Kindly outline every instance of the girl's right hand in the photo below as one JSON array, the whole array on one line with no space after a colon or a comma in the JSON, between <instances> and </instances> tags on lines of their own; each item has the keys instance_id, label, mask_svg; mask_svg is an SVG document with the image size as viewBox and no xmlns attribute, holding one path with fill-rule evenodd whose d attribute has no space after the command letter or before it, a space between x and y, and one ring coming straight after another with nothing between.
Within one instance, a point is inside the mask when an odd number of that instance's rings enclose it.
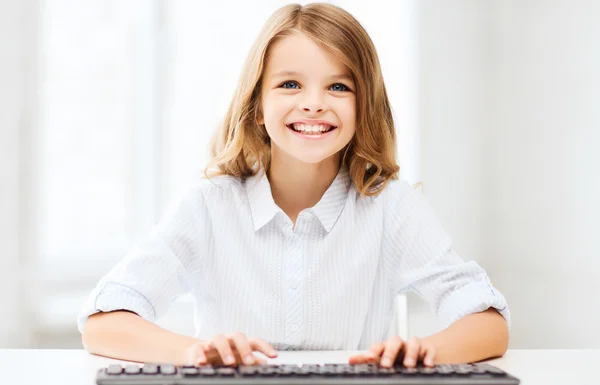
<instances>
[{"instance_id":1,"label":"girl's right hand","mask_svg":"<svg viewBox=\"0 0 600 385\"><path fill-rule=\"evenodd\" d=\"M258 351L271 358L278 356L276 350L269 344L263 340L258 338L248 338L240 332L229 334L219 334L210 340L200 340L189 347L186 353L188 364L196 366L209 364L214 365L219 365L236 366L240 364L248 365L267 364L266 360L255 355L253 352Z\"/></svg>"}]
</instances>

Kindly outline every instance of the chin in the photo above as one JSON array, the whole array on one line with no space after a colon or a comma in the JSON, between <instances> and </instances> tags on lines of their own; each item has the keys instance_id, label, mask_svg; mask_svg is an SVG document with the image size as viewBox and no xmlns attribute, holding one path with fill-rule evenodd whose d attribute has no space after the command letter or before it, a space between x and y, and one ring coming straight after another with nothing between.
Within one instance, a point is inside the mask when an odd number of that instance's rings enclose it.
<instances>
[{"instance_id":1,"label":"chin","mask_svg":"<svg viewBox=\"0 0 600 385\"><path fill-rule=\"evenodd\" d=\"M291 155L296 159L304 163L311 164L317 164L327 160L331 158L336 153L328 154L296 154L292 153Z\"/></svg>"}]
</instances>

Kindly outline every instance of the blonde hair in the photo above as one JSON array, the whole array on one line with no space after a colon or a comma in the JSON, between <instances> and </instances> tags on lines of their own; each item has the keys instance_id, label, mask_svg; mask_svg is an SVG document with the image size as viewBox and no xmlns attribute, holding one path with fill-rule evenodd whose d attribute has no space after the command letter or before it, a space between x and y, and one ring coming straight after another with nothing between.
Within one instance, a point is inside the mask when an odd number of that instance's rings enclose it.
<instances>
[{"instance_id":1,"label":"blonde hair","mask_svg":"<svg viewBox=\"0 0 600 385\"><path fill-rule=\"evenodd\" d=\"M396 163L396 138L391 109L384 83L378 57L373 43L367 33L357 20L345 10L330 4L314 3L309 5L290 4L279 9L268 19L254 44L244 65L236 91L223 121L213 137L211 144L211 161L205 171L206 177L217 175L229 175L242 178L257 174L256 165L262 165L268 172L270 165L270 139L264 126L257 123L262 114L260 105L262 76L273 43L295 32L302 32L346 65L355 83L356 101L356 133L343 151L341 162L349 172L350 177L360 195L377 196L392 178L396 179L399 167Z\"/></svg>"}]
</instances>

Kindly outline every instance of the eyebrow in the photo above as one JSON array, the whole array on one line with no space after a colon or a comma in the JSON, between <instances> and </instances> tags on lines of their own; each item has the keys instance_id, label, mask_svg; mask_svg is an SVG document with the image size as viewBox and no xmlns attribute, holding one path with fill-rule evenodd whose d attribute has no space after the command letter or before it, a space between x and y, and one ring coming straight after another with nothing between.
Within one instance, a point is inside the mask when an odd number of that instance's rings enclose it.
<instances>
[{"instance_id":1,"label":"eyebrow","mask_svg":"<svg viewBox=\"0 0 600 385\"><path fill-rule=\"evenodd\" d=\"M296 76L301 75L300 73L293 71L282 71L271 75L275 78L279 77L292 76ZM345 79L351 82L353 82L353 81L352 77L346 74L336 74L338 75L333 75L329 77L332 79L339 80L341 79Z\"/></svg>"}]
</instances>

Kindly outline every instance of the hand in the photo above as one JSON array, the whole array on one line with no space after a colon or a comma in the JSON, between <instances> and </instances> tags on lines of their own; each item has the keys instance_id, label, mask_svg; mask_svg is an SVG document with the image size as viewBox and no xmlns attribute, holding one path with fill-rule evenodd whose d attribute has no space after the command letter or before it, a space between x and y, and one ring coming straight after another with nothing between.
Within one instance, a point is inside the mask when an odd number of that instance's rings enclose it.
<instances>
[{"instance_id":1,"label":"hand","mask_svg":"<svg viewBox=\"0 0 600 385\"><path fill-rule=\"evenodd\" d=\"M208 364L217 365L237 366L239 364L250 365L261 364L265 364L268 362L252 353L255 351L263 352L266 356L273 358L277 356L276 350L269 344L262 339L254 338L249 339L241 332L229 334L219 334L210 340L200 340L192 345L187 349L186 354L188 364L196 366Z\"/></svg>"},{"instance_id":2,"label":"hand","mask_svg":"<svg viewBox=\"0 0 600 385\"><path fill-rule=\"evenodd\" d=\"M394 336L387 341L374 344L366 353L355 355L349 358L349 364L371 363L375 363L379 364L383 367L391 367L397 359L402 361L403 365L407 367L414 367L418 362L422 362L426 366L434 366L436 350L435 347L416 337L412 337L407 341L402 340L399 336Z\"/></svg>"}]
</instances>

